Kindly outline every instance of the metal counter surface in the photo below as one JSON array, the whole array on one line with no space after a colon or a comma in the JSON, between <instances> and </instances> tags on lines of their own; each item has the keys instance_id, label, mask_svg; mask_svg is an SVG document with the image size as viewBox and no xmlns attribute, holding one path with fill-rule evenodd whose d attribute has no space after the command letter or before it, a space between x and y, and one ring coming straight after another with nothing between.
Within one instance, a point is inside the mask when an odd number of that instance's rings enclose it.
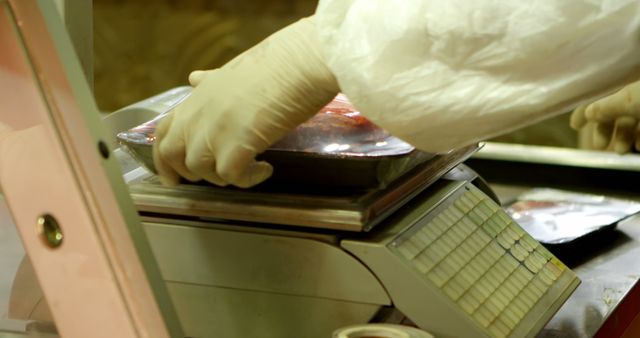
<instances>
[{"instance_id":1,"label":"metal counter surface","mask_svg":"<svg viewBox=\"0 0 640 338\"><path fill-rule=\"evenodd\" d=\"M616 326L618 318L611 318L614 311L631 291L640 279L640 215L636 215L619 223L615 235L611 241L595 248L590 252L585 252L583 258L568 266L581 278L582 283L541 332L538 338L563 337L592 337L597 334L603 337L611 337L614 333L606 331ZM491 185L502 201L509 201L529 188L501 185ZM599 331L606 321L608 325L607 330ZM633 318L636 314L627 314Z\"/></svg>"}]
</instances>

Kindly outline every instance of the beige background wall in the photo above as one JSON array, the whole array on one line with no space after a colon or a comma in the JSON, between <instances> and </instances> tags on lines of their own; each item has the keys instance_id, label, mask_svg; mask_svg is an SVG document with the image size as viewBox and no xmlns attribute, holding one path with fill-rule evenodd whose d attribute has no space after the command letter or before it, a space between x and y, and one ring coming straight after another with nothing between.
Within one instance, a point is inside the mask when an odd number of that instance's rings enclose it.
<instances>
[{"instance_id":1,"label":"beige background wall","mask_svg":"<svg viewBox=\"0 0 640 338\"><path fill-rule=\"evenodd\" d=\"M94 0L94 7L94 81L96 98L101 111L112 111L131 103L173 87L186 84L188 74L192 70L218 67L278 29L302 17L313 13L318 0L215 0L211 1L197 0Z\"/></svg>"}]
</instances>

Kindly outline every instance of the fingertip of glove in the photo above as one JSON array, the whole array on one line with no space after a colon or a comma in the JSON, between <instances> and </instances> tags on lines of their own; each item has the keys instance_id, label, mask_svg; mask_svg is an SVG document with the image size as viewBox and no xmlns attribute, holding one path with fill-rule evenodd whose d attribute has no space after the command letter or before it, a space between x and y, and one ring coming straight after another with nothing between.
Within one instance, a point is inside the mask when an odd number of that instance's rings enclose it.
<instances>
[{"instance_id":1,"label":"fingertip of glove","mask_svg":"<svg viewBox=\"0 0 640 338\"><path fill-rule=\"evenodd\" d=\"M189 83L193 86L197 86L200 83L205 72L205 71L200 70L196 70L194 71L193 71L189 74L188 79Z\"/></svg>"},{"instance_id":2,"label":"fingertip of glove","mask_svg":"<svg viewBox=\"0 0 640 338\"><path fill-rule=\"evenodd\" d=\"M242 182L238 182L237 186L243 188L248 188L256 185L263 182L273 175L273 167L269 164L265 162L255 162L248 167L245 176L245 180L242 180Z\"/></svg>"},{"instance_id":3,"label":"fingertip of glove","mask_svg":"<svg viewBox=\"0 0 640 338\"><path fill-rule=\"evenodd\" d=\"M614 145L614 149L613 149L617 154L622 155L623 155L627 153L631 150L631 144L626 143L622 142L616 142Z\"/></svg>"},{"instance_id":4,"label":"fingertip of glove","mask_svg":"<svg viewBox=\"0 0 640 338\"><path fill-rule=\"evenodd\" d=\"M578 107L571 113L570 117L570 121L569 123L571 128L575 130L579 130L587 124L585 113L586 105L582 105Z\"/></svg>"},{"instance_id":5,"label":"fingertip of glove","mask_svg":"<svg viewBox=\"0 0 640 338\"><path fill-rule=\"evenodd\" d=\"M600 110L600 107L598 103L591 103L585 110L585 117L589 120L596 120Z\"/></svg>"},{"instance_id":6,"label":"fingertip of glove","mask_svg":"<svg viewBox=\"0 0 640 338\"><path fill-rule=\"evenodd\" d=\"M570 127L574 130L579 130L587 123L583 123L582 121L572 121L574 120L570 121Z\"/></svg>"}]
</instances>

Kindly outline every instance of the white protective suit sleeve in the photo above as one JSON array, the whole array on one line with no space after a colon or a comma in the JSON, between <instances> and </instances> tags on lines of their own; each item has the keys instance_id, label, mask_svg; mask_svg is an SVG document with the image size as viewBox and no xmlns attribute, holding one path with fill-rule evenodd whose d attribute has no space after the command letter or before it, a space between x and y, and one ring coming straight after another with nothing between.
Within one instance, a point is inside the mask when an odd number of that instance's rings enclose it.
<instances>
[{"instance_id":1,"label":"white protective suit sleeve","mask_svg":"<svg viewBox=\"0 0 640 338\"><path fill-rule=\"evenodd\" d=\"M320 0L316 13L317 32L325 61L336 77L341 89L364 115L393 134L425 151L440 152L479 141L570 110L577 105L602 96L640 77L640 0L546 0L524 1L474 0Z\"/></svg>"}]
</instances>

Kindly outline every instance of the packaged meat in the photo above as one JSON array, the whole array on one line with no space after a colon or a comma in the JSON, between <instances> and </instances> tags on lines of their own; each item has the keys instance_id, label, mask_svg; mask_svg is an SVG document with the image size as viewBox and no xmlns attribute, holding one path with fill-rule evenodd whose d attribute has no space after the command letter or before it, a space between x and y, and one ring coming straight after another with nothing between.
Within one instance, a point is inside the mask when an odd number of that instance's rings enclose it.
<instances>
[{"instance_id":1,"label":"packaged meat","mask_svg":"<svg viewBox=\"0 0 640 338\"><path fill-rule=\"evenodd\" d=\"M519 196L515 202L509 206L507 210L516 222L534 238L543 244L557 245L570 243L592 234L614 228L618 222L640 211L640 203L632 201L603 196L545 188L539 188L530 190Z\"/></svg>"},{"instance_id":2,"label":"packaged meat","mask_svg":"<svg viewBox=\"0 0 640 338\"><path fill-rule=\"evenodd\" d=\"M391 135L367 119L355 109L344 95L340 94L308 121L300 125L289 134L258 156L261 160L266 160L274 166L274 176L270 181L278 180L292 183L323 184L334 184L346 186L367 187L385 185L415 166L434 156L418 151L411 145ZM172 113L168 110L159 114L156 118L124 132L118 133L117 138L135 158L151 171L155 172L152 155L152 147L155 140L155 130L160 121Z\"/></svg>"}]
</instances>

